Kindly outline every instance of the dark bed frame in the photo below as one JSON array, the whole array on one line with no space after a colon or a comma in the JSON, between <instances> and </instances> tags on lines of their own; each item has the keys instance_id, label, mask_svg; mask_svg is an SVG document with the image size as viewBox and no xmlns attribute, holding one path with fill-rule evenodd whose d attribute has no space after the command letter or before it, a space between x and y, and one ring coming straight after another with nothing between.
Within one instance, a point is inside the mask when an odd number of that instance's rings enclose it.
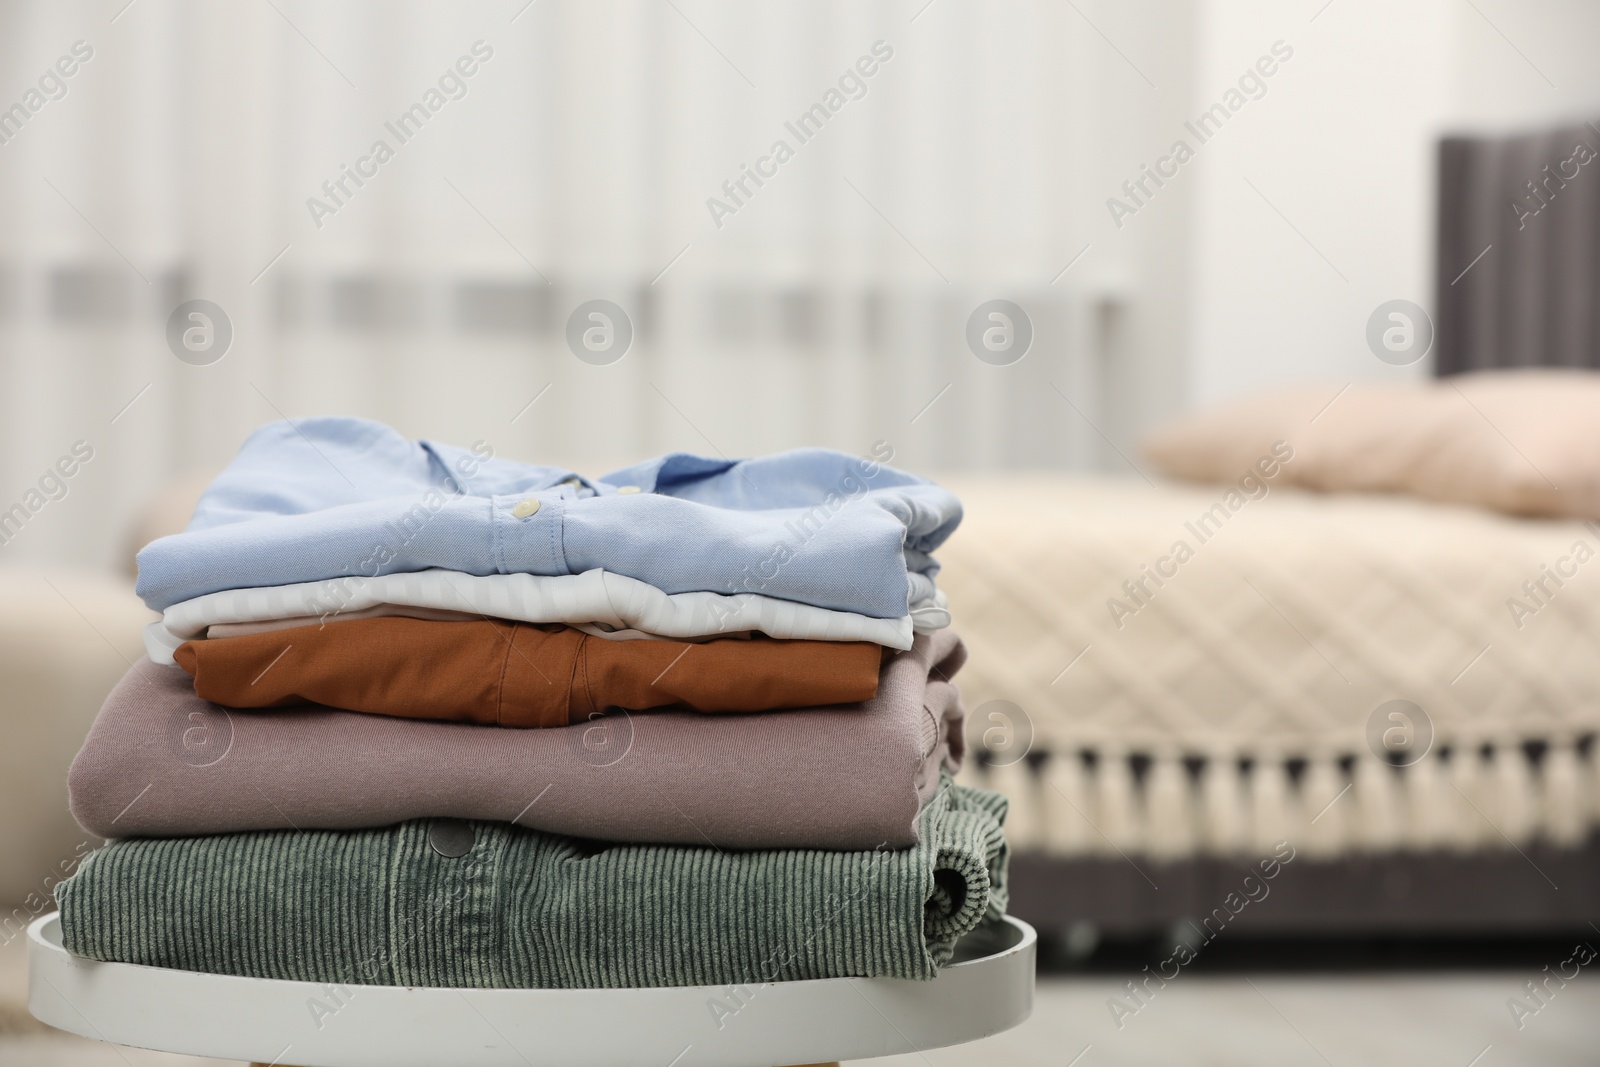
<instances>
[{"instance_id":1,"label":"dark bed frame","mask_svg":"<svg viewBox=\"0 0 1600 1067\"><path fill-rule=\"evenodd\" d=\"M1299 855L1264 884L1249 857L1230 859L1207 857L1172 863L1149 863L1143 857L1062 859L1028 852L1011 857L1011 912L1037 926L1045 937L1065 938L1076 923L1090 922L1099 936L1118 941L1159 936L1186 923L1200 924L1222 907L1238 914L1247 936L1443 938L1498 936L1553 937L1571 934L1596 938L1591 922L1600 922L1600 842L1593 838L1581 849L1563 849L1544 845L1480 852L1397 852L1322 862ZM1254 874L1267 895L1241 908L1239 897L1246 876Z\"/></svg>"},{"instance_id":2,"label":"dark bed frame","mask_svg":"<svg viewBox=\"0 0 1600 1067\"><path fill-rule=\"evenodd\" d=\"M1600 367L1600 241L1600 124L1590 123L1505 139L1450 137L1440 142L1435 280L1435 373L1444 376L1479 369L1526 366Z\"/></svg>"},{"instance_id":3,"label":"dark bed frame","mask_svg":"<svg viewBox=\"0 0 1600 1067\"><path fill-rule=\"evenodd\" d=\"M1498 138L1448 137L1439 144L1433 371L1441 377L1480 369L1525 366L1600 366L1600 125L1593 122L1530 135ZM1471 852L1399 852L1322 861L1299 856L1271 883L1269 895L1239 911L1242 936L1419 938L1595 936L1600 917L1600 835L1578 848L1535 846ZM1128 940L1160 936L1201 922L1237 891L1254 860L1207 857L1158 865L1142 856L1064 859L1025 851L1011 857L1011 911L1062 941L1078 924L1089 924L1098 936Z\"/></svg>"}]
</instances>

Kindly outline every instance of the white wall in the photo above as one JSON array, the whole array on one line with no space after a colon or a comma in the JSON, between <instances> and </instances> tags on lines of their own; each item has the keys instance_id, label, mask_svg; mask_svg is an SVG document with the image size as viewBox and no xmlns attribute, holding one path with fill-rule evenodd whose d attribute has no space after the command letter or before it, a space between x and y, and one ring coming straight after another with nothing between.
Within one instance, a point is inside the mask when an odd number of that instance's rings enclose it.
<instances>
[{"instance_id":1,"label":"white wall","mask_svg":"<svg viewBox=\"0 0 1600 1067\"><path fill-rule=\"evenodd\" d=\"M1448 118L1453 128L1490 131L1570 120L1587 121L1600 119L1600 63L1596 63L1595 46L1600 43L1600 5L1590 0L1474 0L1482 14L1464 5L1456 10L1456 47L1452 60L1452 101Z\"/></svg>"},{"instance_id":2,"label":"white wall","mask_svg":"<svg viewBox=\"0 0 1600 1067\"><path fill-rule=\"evenodd\" d=\"M1454 29L1447 0L1410 0L1406 4L1338 0L1317 14L1320 3L1289 5L1239 0L1210 0L1200 19L1196 111L1220 94L1277 39L1294 49L1263 99L1247 104L1202 151L1197 172L1191 398L1197 405L1282 381L1420 376L1426 367L1395 368L1377 361L1364 342L1365 320L1377 304L1397 297L1428 306L1431 295L1433 140L1448 100L1450 39Z\"/></svg>"},{"instance_id":3,"label":"white wall","mask_svg":"<svg viewBox=\"0 0 1600 1067\"><path fill-rule=\"evenodd\" d=\"M1567 119L1600 117L1600 68L1592 54L1600 33L1600 5L1572 0L1388 0L1308 0L1291 4L1246 0L1205 0L1198 16L1195 111L1216 98L1248 63L1280 37L1296 49L1263 100L1248 103L1191 165L1194 188L1193 297L1188 336L1188 404L1196 407L1247 391L1290 381L1416 378L1428 374L1428 362L1397 369L1375 359L1363 342L1366 317L1383 300L1406 297L1428 308L1433 294L1435 143L1441 132L1536 127Z\"/></svg>"}]
</instances>

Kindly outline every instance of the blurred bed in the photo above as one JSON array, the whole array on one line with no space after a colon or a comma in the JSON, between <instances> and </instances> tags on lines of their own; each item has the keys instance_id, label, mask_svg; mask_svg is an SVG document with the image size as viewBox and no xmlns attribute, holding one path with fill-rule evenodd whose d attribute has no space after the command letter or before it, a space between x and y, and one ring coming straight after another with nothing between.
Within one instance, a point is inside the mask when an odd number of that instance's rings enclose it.
<instances>
[{"instance_id":1,"label":"blurred bed","mask_svg":"<svg viewBox=\"0 0 1600 1067\"><path fill-rule=\"evenodd\" d=\"M1587 931L1600 878L1600 745L1600 558L1600 373L1600 325L1594 298L1600 282L1600 178L1560 176L1559 162L1600 147L1591 125L1531 137L1447 140L1441 145L1434 380L1385 386L1333 383L1245 401L1158 432L1139 461L1147 480L1028 479L957 484L969 511L960 535L944 550L941 581L973 656L961 679L976 760L967 773L1011 796L1015 911L1052 932L1140 936L1232 919L1260 934L1412 936ZM1270 905L1234 909L1241 877L1290 849ZM1551 160L1558 166L1540 196L1527 183Z\"/></svg>"},{"instance_id":2,"label":"blurred bed","mask_svg":"<svg viewBox=\"0 0 1600 1067\"><path fill-rule=\"evenodd\" d=\"M1600 718L1600 658L1590 653L1600 629L1600 562L1575 564L1573 544L1600 545L1592 529L1576 521L1519 519L1461 506L1368 495L1325 495L1281 487L1245 506L1203 544L1185 528L1218 502L1220 489L1041 478L960 487L969 512L960 536L945 550L942 580L973 655L961 678L974 750L985 754L971 775L1011 796L1010 838L1018 852L1017 908L1051 927L1079 920L1126 932L1212 911L1230 888L1201 877L1192 900L1170 886L1199 876L1169 868L1205 859L1219 879L1290 842L1302 870L1343 859L1383 860L1345 906L1350 921L1371 930L1551 921L1570 900L1572 921L1587 907L1583 892L1559 894L1515 851L1556 852L1564 875L1600 816L1592 743ZM1195 554L1138 606L1124 590L1186 537ZM1464 885L1443 898L1421 889L1432 871L1487 880L1480 914L1462 910ZM1532 603L1522 587L1558 566L1575 571L1519 628L1507 600ZM1337 916L1320 902L1303 922L1274 902L1288 928L1337 926ZM1099 879L1122 887L1098 915ZM1522 910L1504 882L1524 887L1536 905Z\"/></svg>"}]
</instances>

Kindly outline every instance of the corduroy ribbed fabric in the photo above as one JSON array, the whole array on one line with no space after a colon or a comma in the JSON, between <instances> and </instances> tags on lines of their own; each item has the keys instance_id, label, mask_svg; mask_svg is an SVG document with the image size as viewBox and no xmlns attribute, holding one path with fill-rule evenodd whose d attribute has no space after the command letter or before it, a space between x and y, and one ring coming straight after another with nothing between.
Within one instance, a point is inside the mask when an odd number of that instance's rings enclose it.
<instances>
[{"instance_id":1,"label":"corduroy ribbed fabric","mask_svg":"<svg viewBox=\"0 0 1600 1067\"><path fill-rule=\"evenodd\" d=\"M348 984L492 988L605 988L744 983L854 976L930 979L951 957L957 940L984 920L1004 914L1007 852L1002 833L1006 801L999 793L956 785L949 778L922 813L921 843L909 849L844 852L809 850L722 851L708 847L616 845L542 833L502 823L472 823L471 848L454 859L429 845L444 829L427 819L362 831L278 831L112 842L57 889L65 948L87 958L244 976Z\"/></svg>"}]
</instances>

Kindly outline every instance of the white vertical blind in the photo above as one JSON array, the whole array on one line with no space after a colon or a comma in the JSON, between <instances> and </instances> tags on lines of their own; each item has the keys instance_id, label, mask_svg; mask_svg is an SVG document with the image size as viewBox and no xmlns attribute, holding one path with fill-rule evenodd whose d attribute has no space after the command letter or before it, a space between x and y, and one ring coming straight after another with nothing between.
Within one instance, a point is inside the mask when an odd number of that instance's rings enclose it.
<instances>
[{"instance_id":1,"label":"white vertical blind","mask_svg":"<svg viewBox=\"0 0 1600 1067\"><path fill-rule=\"evenodd\" d=\"M859 452L886 438L902 464L920 468L1094 465L1104 446L1061 393L1093 421L1102 406L1090 302L1105 295L1096 278L1128 250L1097 252L1059 276L1095 232L1103 235L1102 150L1163 107L1099 33L1131 39L1170 20L1172 5L910 2L741 4L719 0L516 0L454 4L109 0L0 7L0 108L21 100L43 71L83 40L94 55L0 150L0 510L15 502L76 439L91 441L97 457L0 552L0 561L120 563L122 529L142 500L179 473L221 466L251 428L278 417L346 413L386 420L410 435L492 443L499 453L593 468L671 449L746 454L815 443ZM966 350L964 323L978 302L999 296L1021 304L1035 323L1034 349L1014 366L988 367ZM562 330L573 307L589 298L613 299L634 319L635 345L618 364L591 367L567 351ZM166 316L188 298L216 301L233 322L232 350L210 367L181 364L165 345ZM827 95L877 41L890 57L805 144L785 126ZM387 128L479 42L493 51L404 144ZM795 153L718 228L705 202L783 139ZM336 206L322 189L381 140L394 154ZM338 208L316 225L306 203L312 196Z\"/></svg>"}]
</instances>

